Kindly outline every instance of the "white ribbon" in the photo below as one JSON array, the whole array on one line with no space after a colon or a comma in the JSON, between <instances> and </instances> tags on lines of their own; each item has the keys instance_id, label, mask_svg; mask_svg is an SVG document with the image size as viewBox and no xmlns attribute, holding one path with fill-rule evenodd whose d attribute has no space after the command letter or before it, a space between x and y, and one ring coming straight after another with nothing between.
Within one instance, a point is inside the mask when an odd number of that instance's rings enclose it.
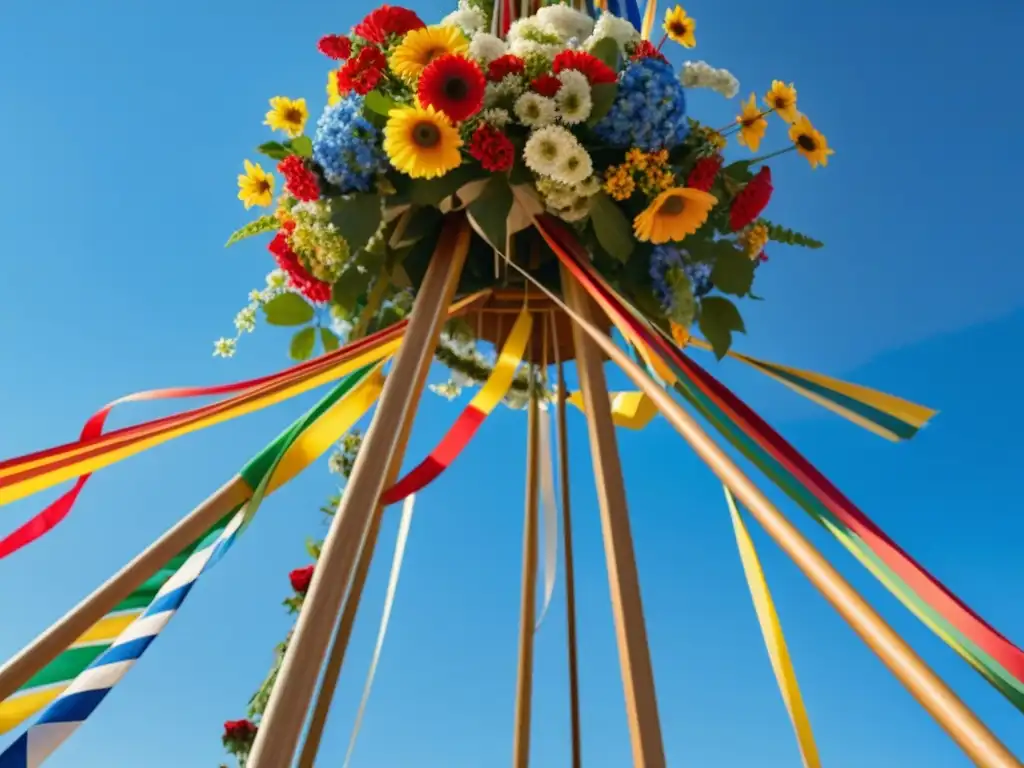
<instances>
[{"instance_id":1,"label":"white ribbon","mask_svg":"<svg viewBox=\"0 0 1024 768\"><path fill-rule=\"evenodd\" d=\"M556 578L558 547L558 534L557 507L554 482L553 457L551 436L550 413L543 404L539 410L539 479L541 503L544 527L544 601L535 628L535 632L539 629L551 604Z\"/></svg>"}]
</instances>

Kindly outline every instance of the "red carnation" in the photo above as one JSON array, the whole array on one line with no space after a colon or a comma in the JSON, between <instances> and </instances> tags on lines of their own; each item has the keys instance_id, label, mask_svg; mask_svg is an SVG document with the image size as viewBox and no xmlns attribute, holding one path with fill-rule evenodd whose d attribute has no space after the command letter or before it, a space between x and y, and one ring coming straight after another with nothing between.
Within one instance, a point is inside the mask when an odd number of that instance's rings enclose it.
<instances>
[{"instance_id":1,"label":"red carnation","mask_svg":"<svg viewBox=\"0 0 1024 768\"><path fill-rule=\"evenodd\" d=\"M370 45L361 49L356 57L348 60L346 64L336 73L339 93L346 94L350 91L354 91L360 95L365 95L374 89L382 77L383 71L387 66L387 60L383 53L377 48Z\"/></svg>"},{"instance_id":2,"label":"red carnation","mask_svg":"<svg viewBox=\"0 0 1024 768\"><path fill-rule=\"evenodd\" d=\"M290 582L293 589L301 595L305 595L309 588L313 576L315 565L310 565L303 568L292 570L289 575Z\"/></svg>"},{"instance_id":3,"label":"red carnation","mask_svg":"<svg viewBox=\"0 0 1024 768\"><path fill-rule=\"evenodd\" d=\"M344 60L348 58L351 52L351 42L349 38L342 35L333 34L322 37L318 42L318 50L325 55L332 59L339 60Z\"/></svg>"},{"instance_id":4,"label":"red carnation","mask_svg":"<svg viewBox=\"0 0 1024 768\"><path fill-rule=\"evenodd\" d=\"M506 76L510 74L517 75L522 75L525 71L525 61L517 56L509 53L491 61L488 67L487 78L494 82L499 82Z\"/></svg>"},{"instance_id":5,"label":"red carnation","mask_svg":"<svg viewBox=\"0 0 1024 768\"><path fill-rule=\"evenodd\" d=\"M295 228L295 221L290 221L285 223L272 240L268 247L279 267L287 274L289 285L297 290L308 299L316 303L323 303L329 301L331 297L331 285L321 281L311 275L302 264L297 255L288 244L288 239Z\"/></svg>"},{"instance_id":6,"label":"red carnation","mask_svg":"<svg viewBox=\"0 0 1024 768\"><path fill-rule=\"evenodd\" d=\"M578 71L585 75L592 86L597 84L612 83L616 82L616 73L602 61L591 54L582 51L566 50L556 56L552 64L552 73L557 74L565 70L573 70Z\"/></svg>"},{"instance_id":7,"label":"red carnation","mask_svg":"<svg viewBox=\"0 0 1024 768\"><path fill-rule=\"evenodd\" d=\"M723 164L723 158L719 155L715 155L710 157L705 157L698 159L687 179L686 186L706 192L709 192Z\"/></svg>"},{"instance_id":8,"label":"red carnation","mask_svg":"<svg viewBox=\"0 0 1024 768\"><path fill-rule=\"evenodd\" d=\"M550 98L555 96L562 84L558 78L548 73L544 73L531 81L530 86L532 90L541 95Z\"/></svg>"},{"instance_id":9,"label":"red carnation","mask_svg":"<svg viewBox=\"0 0 1024 768\"><path fill-rule=\"evenodd\" d=\"M476 63L464 57L452 54L445 54L431 61L423 71L420 77L417 94L420 102L441 111L455 122L460 122L477 113L483 105L486 83L483 73Z\"/></svg>"},{"instance_id":10,"label":"red carnation","mask_svg":"<svg viewBox=\"0 0 1024 768\"><path fill-rule=\"evenodd\" d=\"M504 172L510 170L514 163L516 154L514 145L507 136L489 124L483 123L473 132L468 153L478 161L485 170L493 172Z\"/></svg>"},{"instance_id":11,"label":"red carnation","mask_svg":"<svg viewBox=\"0 0 1024 768\"><path fill-rule=\"evenodd\" d=\"M353 34L377 44L385 44L391 35L403 36L409 31L422 28L426 26L414 11L405 8L383 5L373 11L353 29Z\"/></svg>"},{"instance_id":12,"label":"red carnation","mask_svg":"<svg viewBox=\"0 0 1024 768\"><path fill-rule=\"evenodd\" d=\"M765 165L754 177L736 196L732 203L730 210L730 228L734 231L738 231L754 221L766 207L771 197L773 189L771 181L771 173L769 168Z\"/></svg>"},{"instance_id":13,"label":"red carnation","mask_svg":"<svg viewBox=\"0 0 1024 768\"><path fill-rule=\"evenodd\" d=\"M666 57L648 40L642 40L634 46L630 59L634 61L646 58L654 58L667 63Z\"/></svg>"},{"instance_id":14,"label":"red carnation","mask_svg":"<svg viewBox=\"0 0 1024 768\"><path fill-rule=\"evenodd\" d=\"M279 162L277 168L285 178L285 188L300 201L312 202L318 200L320 195L319 184L316 176L305 164L301 158L295 155L290 155Z\"/></svg>"},{"instance_id":15,"label":"red carnation","mask_svg":"<svg viewBox=\"0 0 1024 768\"><path fill-rule=\"evenodd\" d=\"M230 742L239 745L251 744L254 740L258 729L254 723L246 719L241 720L229 721L224 722L224 731L222 739L226 744Z\"/></svg>"}]
</instances>

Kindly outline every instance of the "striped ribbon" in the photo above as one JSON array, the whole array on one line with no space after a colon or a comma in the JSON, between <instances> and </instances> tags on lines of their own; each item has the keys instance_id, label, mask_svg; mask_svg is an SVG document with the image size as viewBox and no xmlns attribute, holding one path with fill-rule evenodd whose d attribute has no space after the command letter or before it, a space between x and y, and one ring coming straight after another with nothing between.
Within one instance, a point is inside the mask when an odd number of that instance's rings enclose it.
<instances>
[{"instance_id":1,"label":"striped ribbon","mask_svg":"<svg viewBox=\"0 0 1024 768\"><path fill-rule=\"evenodd\" d=\"M0 731L5 733L53 702L38 723L0 757L0 767L36 765L78 726L64 727L85 718L69 718L68 713L80 714L83 707L91 711L164 626L184 599L196 578L227 550L240 528L254 514L264 494L274 491L319 457L367 412L382 390L381 365L365 368L340 382L325 398L242 468L240 475L255 491L249 503L234 510L172 559L28 682L16 694L0 704ZM95 685L97 680L111 682L105 687ZM128 651L138 651L131 659L124 656ZM23 754L24 761L7 762ZM121 664L102 671L98 668Z\"/></svg>"},{"instance_id":2,"label":"striped ribbon","mask_svg":"<svg viewBox=\"0 0 1024 768\"><path fill-rule=\"evenodd\" d=\"M734 497L726 486L725 494L744 571L762 633L778 685L796 735L804 768L820 768L821 764L816 744L778 616L752 539L738 510Z\"/></svg>"},{"instance_id":3,"label":"striped ribbon","mask_svg":"<svg viewBox=\"0 0 1024 768\"><path fill-rule=\"evenodd\" d=\"M636 0L606 0L605 8L608 12L620 18L627 19L633 26L639 30L642 24L639 8Z\"/></svg>"},{"instance_id":4,"label":"striped ribbon","mask_svg":"<svg viewBox=\"0 0 1024 768\"><path fill-rule=\"evenodd\" d=\"M647 0L642 24L641 33L643 40L650 40L653 30L657 13L657 0Z\"/></svg>"},{"instance_id":5,"label":"striped ribbon","mask_svg":"<svg viewBox=\"0 0 1024 768\"><path fill-rule=\"evenodd\" d=\"M964 604L952 592L916 562L747 405L664 338L650 329L590 266L581 245L556 221L546 218L536 224L560 260L609 314L620 331L638 348L660 378L667 381L731 443L817 521L832 533L880 582L940 638L964 658L1019 709L1024 712L1024 653Z\"/></svg>"}]
</instances>

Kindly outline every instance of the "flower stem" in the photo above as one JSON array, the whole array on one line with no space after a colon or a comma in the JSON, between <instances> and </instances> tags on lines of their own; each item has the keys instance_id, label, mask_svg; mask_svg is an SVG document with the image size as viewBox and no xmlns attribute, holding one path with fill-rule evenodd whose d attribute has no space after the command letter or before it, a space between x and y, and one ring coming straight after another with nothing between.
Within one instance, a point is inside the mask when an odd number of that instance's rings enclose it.
<instances>
[{"instance_id":1,"label":"flower stem","mask_svg":"<svg viewBox=\"0 0 1024 768\"><path fill-rule=\"evenodd\" d=\"M716 131L724 136L737 132L742 126L742 122L738 119L733 122ZM774 112L774 107L768 110L759 114L755 119L761 119ZM726 133L727 130L730 133Z\"/></svg>"},{"instance_id":2,"label":"flower stem","mask_svg":"<svg viewBox=\"0 0 1024 768\"><path fill-rule=\"evenodd\" d=\"M660 52L665 42L667 41L668 37L668 33L666 32L663 36L656 49Z\"/></svg>"},{"instance_id":3,"label":"flower stem","mask_svg":"<svg viewBox=\"0 0 1024 768\"><path fill-rule=\"evenodd\" d=\"M796 150L797 148L795 144L782 149L754 159L748 164L748 169L767 160Z\"/></svg>"}]
</instances>

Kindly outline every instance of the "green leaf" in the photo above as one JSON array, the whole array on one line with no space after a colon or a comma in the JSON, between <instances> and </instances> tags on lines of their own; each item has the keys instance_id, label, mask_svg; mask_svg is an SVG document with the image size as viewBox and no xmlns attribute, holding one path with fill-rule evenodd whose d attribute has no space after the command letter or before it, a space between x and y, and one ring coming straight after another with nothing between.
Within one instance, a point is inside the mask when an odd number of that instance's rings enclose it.
<instances>
[{"instance_id":1,"label":"green leaf","mask_svg":"<svg viewBox=\"0 0 1024 768\"><path fill-rule=\"evenodd\" d=\"M748 183L753 177L753 173L749 170L752 160L733 162L722 169L722 174L735 182Z\"/></svg>"},{"instance_id":2,"label":"green leaf","mask_svg":"<svg viewBox=\"0 0 1024 768\"><path fill-rule=\"evenodd\" d=\"M364 248L378 230L382 219L382 198L379 194L357 193L345 198L332 198L331 203L331 221L335 226L339 235L344 238L353 254Z\"/></svg>"},{"instance_id":3,"label":"green leaf","mask_svg":"<svg viewBox=\"0 0 1024 768\"><path fill-rule=\"evenodd\" d=\"M293 153L290 148L278 142L271 141L260 145L257 149L257 151L275 160L282 160Z\"/></svg>"},{"instance_id":4,"label":"green leaf","mask_svg":"<svg viewBox=\"0 0 1024 768\"><path fill-rule=\"evenodd\" d=\"M475 180L484 178L489 174L477 164L464 164L440 177L432 179L413 179L410 188L410 201L416 204L431 206L436 206L446 198L458 191L464 185Z\"/></svg>"},{"instance_id":5,"label":"green leaf","mask_svg":"<svg viewBox=\"0 0 1024 768\"><path fill-rule=\"evenodd\" d=\"M324 327L319 328L321 341L326 352L331 352L337 350L340 346L340 339L333 331Z\"/></svg>"},{"instance_id":6,"label":"green leaf","mask_svg":"<svg viewBox=\"0 0 1024 768\"><path fill-rule=\"evenodd\" d=\"M686 328L690 327L696 314L696 304L691 283L685 272L677 267L672 267L666 276L668 285L672 295L672 310L669 318L674 322Z\"/></svg>"},{"instance_id":7,"label":"green leaf","mask_svg":"<svg viewBox=\"0 0 1024 768\"><path fill-rule=\"evenodd\" d=\"M633 251L636 244L630 222L619 207L605 192L601 191L591 198L591 210L590 219L593 225L595 234L601 247L620 262L626 263Z\"/></svg>"},{"instance_id":8,"label":"green leaf","mask_svg":"<svg viewBox=\"0 0 1024 768\"><path fill-rule=\"evenodd\" d=\"M305 544L305 549L312 559L318 560L322 549L322 543L308 537Z\"/></svg>"},{"instance_id":9,"label":"green leaf","mask_svg":"<svg viewBox=\"0 0 1024 768\"><path fill-rule=\"evenodd\" d=\"M270 325L287 326L295 326L311 321L314 315L313 307L297 294L293 293L283 293L263 305L267 321Z\"/></svg>"},{"instance_id":10,"label":"green leaf","mask_svg":"<svg viewBox=\"0 0 1024 768\"><path fill-rule=\"evenodd\" d=\"M602 38L591 47L589 52L610 67L613 71L618 71L619 47L618 43L612 38Z\"/></svg>"},{"instance_id":11,"label":"green leaf","mask_svg":"<svg viewBox=\"0 0 1024 768\"><path fill-rule=\"evenodd\" d=\"M347 318L354 313L359 300L366 292L376 273L369 270L360 271L353 266L346 269L334 283L332 287L332 300L343 312Z\"/></svg>"},{"instance_id":12,"label":"green leaf","mask_svg":"<svg viewBox=\"0 0 1024 768\"><path fill-rule=\"evenodd\" d=\"M717 358L722 359L731 347L733 331L745 333L745 326L737 308L731 301L723 297L713 296L708 296L701 301L699 327L706 340L710 343Z\"/></svg>"},{"instance_id":13,"label":"green leaf","mask_svg":"<svg viewBox=\"0 0 1024 768\"><path fill-rule=\"evenodd\" d=\"M718 241L716 249L716 256L712 270L711 279L716 288L724 293L740 296L748 294L752 286L756 264L745 253L738 249L729 241Z\"/></svg>"},{"instance_id":14,"label":"green leaf","mask_svg":"<svg viewBox=\"0 0 1024 768\"><path fill-rule=\"evenodd\" d=\"M316 338L314 326L307 326L297 332L292 338L290 346L290 354L291 358L297 361L302 361L308 359L312 354Z\"/></svg>"},{"instance_id":15,"label":"green leaf","mask_svg":"<svg viewBox=\"0 0 1024 768\"><path fill-rule=\"evenodd\" d=\"M786 228L766 221L760 222L768 227L769 240L785 244L804 247L812 249L817 249L823 247L824 243L818 240Z\"/></svg>"},{"instance_id":16,"label":"green leaf","mask_svg":"<svg viewBox=\"0 0 1024 768\"><path fill-rule=\"evenodd\" d=\"M500 251L505 249L507 233L507 218L514 202L507 178L502 175L494 175L486 184L479 197L468 206L468 212L483 231L492 246Z\"/></svg>"},{"instance_id":17,"label":"green leaf","mask_svg":"<svg viewBox=\"0 0 1024 768\"><path fill-rule=\"evenodd\" d=\"M618 87L617 83L601 83L593 86L591 90L592 100L592 110L590 116L587 121L587 124L593 126L608 114L614 102L618 91Z\"/></svg>"},{"instance_id":18,"label":"green leaf","mask_svg":"<svg viewBox=\"0 0 1024 768\"><path fill-rule=\"evenodd\" d=\"M313 149L312 140L308 137L303 135L291 140L288 145L294 154L304 158L311 158Z\"/></svg>"},{"instance_id":19,"label":"green leaf","mask_svg":"<svg viewBox=\"0 0 1024 768\"><path fill-rule=\"evenodd\" d=\"M265 215L245 225L234 232L225 244L226 248L242 240L255 235L274 231L278 229L279 223L277 219L273 214Z\"/></svg>"},{"instance_id":20,"label":"green leaf","mask_svg":"<svg viewBox=\"0 0 1024 768\"><path fill-rule=\"evenodd\" d=\"M399 106L397 102L377 91L372 91L364 97L364 107L368 110L381 116L388 117L390 111Z\"/></svg>"}]
</instances>

